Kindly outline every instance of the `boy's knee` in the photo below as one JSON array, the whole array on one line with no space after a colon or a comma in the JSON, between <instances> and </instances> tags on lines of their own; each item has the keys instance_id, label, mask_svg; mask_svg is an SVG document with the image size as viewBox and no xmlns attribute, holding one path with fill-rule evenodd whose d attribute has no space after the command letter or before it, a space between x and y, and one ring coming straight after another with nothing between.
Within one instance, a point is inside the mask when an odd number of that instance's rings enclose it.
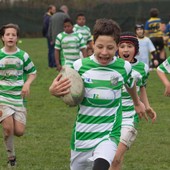
<instances>
[{"instance_id":1,"label":"boy's knee","mask_svg":"<svg viewBox=\"0 0 170 170\"><path fill-rule=\"evenodd\" d=\"M14 135L15 133L15 136L19 137L24 135L24 129L19 129L15 130Z\"/></svg>"},{"instance_id":2,"label":"boy's knee","mask_svg":"<svg viewBox=\"0 0 170 170\"><path fill-rule=\"evenodd\" d=\"M9 127L5 127L4 129L3 127L4 135L5 139L6 138L11 135L13 134L13 129Z\"/></svg>"}]
</instances>

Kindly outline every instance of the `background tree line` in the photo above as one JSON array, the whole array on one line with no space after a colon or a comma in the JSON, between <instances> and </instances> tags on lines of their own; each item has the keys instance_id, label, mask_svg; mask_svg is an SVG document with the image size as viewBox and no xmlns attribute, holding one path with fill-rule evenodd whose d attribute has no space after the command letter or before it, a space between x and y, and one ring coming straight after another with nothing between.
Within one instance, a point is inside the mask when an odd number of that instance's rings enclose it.
<instances>
[{"instance_id":1,"label":"background tree line","mask_svg":"<svg viewBox=\"0 0 170 170\"><path fill-rule=\"evenodd\" d=\"M159 8L160 14L161 19L162 18L163 22L167 23L169 19L169 12L170 0L92 0L50 0L0 0L0 10L1 14L0 25L2 25L11 22L18 24L21 28L21 37L38 37L42 36L41 29L42 31L42 19L45 12L49 4L55 4L58 10L60 6L64 4L69 7L69 14L75 23L75 20L77 13L82 12L86 15L87 20L87 24L92 30L95 20L98 18L111 18L119 23L123 31L133 31L135 23L144 23L149 17L149 12L150 8L155 7Z\"/></svg>"}]
</instances>

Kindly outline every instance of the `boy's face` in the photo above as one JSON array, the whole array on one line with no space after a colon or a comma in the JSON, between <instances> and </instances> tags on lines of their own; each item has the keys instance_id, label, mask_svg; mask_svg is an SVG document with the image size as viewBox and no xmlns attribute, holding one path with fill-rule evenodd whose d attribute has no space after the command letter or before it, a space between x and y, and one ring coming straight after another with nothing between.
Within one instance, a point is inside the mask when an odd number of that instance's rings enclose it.
<instances>
[{"instance_id":1,"label":"boy's face","mask_svg":"<svg viewBox=\"0 0 170 170\"><path fill-rule=\"evenodd\" d=\"M137 37L142 38L144 37L144 30L142 28L138 28L137 27L136 32Z\"/></svg>"},{"instance_id":2,"label":"boy's face","mask_svg":"<svg viewBox=\"0 0 170 170\"><path fill-rule=\"evenodd\" d=\"M119 54L119 58L120 57L125 60L131 62L133 62L134 61L135 47L133 44L125 42L124 42L118 45Z\"/></svg>"},{"instance_id":3,"label":"boy's face","mask_svg":"<svg viewBox=\"0 0 170 170\"><path fill-rule=\"evenodd\" d=\"M3 34L2 39L3 41L5 46L9 47L13 47L16 46L17 41L18 39L17 34L17 30L13 28L6 28L5 31L4 36Z\"/></svg>"},{"instance_id":4,"label":"boy's face","mask_svg":"<svg viewBox=\"0 0 170 170\"><path fill-rule=\"evenodd\" d=\"M77 19L77 24L80 26L84 26L86 22L86 20L84 16L79 16Z\"/></svg>"},{"instance_id":5,"label":"boy's face","mask_svg":"<svg viewBox=\"0 0 170 170\"><path fill-rule=\"evenodd\" d=\"M64 22L64 31L68 34L72 33L73 31L73 26L70 22L66 22L65 24Z\"/></svg>"},{"instance_id":6,"label":"boy's face","mask_svg":"<svg viewBox=\"0 0 170 170\"><path fill-rule=\"evenodd\" d=\"M100 64L104 66L108 65L113 59L113 57L115 54L117 50L117 45L113 38L114 37L104 35L100 35L102 36L99 36L96 40L94 44L94 51L95 57Z\"/></svg>"}]
</instances>

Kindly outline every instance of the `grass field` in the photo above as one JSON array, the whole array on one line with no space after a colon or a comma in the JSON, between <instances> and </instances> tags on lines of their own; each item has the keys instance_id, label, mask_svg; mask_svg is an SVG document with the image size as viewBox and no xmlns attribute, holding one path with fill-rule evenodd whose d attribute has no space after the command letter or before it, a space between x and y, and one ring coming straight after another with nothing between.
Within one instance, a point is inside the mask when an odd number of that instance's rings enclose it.
<instances>
[{"instance_id":1,"label":"grass field","mask_svg":"<svg viewBox=\"0 0 170 170\"><path fill-rule=\"evenodd\" d=\"M39 38L41 39L22 39L22 43L18 44L21 48L29 53L31 58L36 66L38 71L37 78L32 85L31 90L31 95L29 96L27 105L28 113L26 131L25 135L20 138L15 138L16 153L18 165L17 170L69 170L70 145L70 140L72 128L74 121L76 112L76 108L68 108L63 102L49 94L48 89L52 81L57 74L56 70L48 68L47 63L47 48L45 39ZM157 111L157 120L155 124L153 124L149 121L148 123L143 120L141 120L137 138L131 149L126 153L123 170L170 170L170 139L169 135L170 129L170 120L169 116L170 104L170 98L164 97L163 94L164 88L157 76L155 71L151 71L148 82L147 91L151 106ZM7 161L5 149L3 143L2 136L0 133L0 170L6 170L6 161Z\"/></svg>"}]
</instances>

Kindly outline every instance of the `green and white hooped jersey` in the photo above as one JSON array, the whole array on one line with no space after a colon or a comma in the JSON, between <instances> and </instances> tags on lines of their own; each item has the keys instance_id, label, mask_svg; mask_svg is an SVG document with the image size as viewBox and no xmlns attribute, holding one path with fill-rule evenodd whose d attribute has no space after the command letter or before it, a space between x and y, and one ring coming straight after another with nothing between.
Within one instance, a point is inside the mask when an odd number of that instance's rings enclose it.
<instances>
[{"instance_id":1,"label":"green and white hooped jersey","mask_svg":"<svg viewBox=\"0 0 170 170\"><path fill-rule=\"evenodd\" d=\"M60 59L61 65L68 65L72 66L73 62L78 59L80 58L80 49L86 48L86 46L83 38L81 34L77 33L74 33L68 34L64 32L63 32L59 34L58 34L56 38L55 45L55 49L61 50L60 51Z\"/></svg>"},{"instance_id":2,"label":"green and white hooped jersey","mask_svg":"<svg viewBox=\"0 0 170 170\"><path fill-rule=\"evenodd\" d=\"M81 59L74 61L73 68L78 71L84 82L85 90L85 94L84 98L82 102L79 106L76 120L72 136L71 147L72 150L81 151L87 151L94 148L101 142L104 140L108 140L112 136L117 144L119 142L121 126L122 116L121 98L122 88L123 84L127 84L127 86L132 87L134 83L132 78L130 77L131 73L131 67L130 63L116 57L113 58L113 61L106 66L103 66L98 63L93 55L87 58Z\"/></svg>"},{"instance_id":3,"label":"green and white hooped jersey","mask_svg":"<svg viewBox=\"0 0 170 170\"><path fill-rule=\"evenodd\" d=\"M4 50L4 48L3 48L1 49L0 50L0 104L3 104L8 105L11 107L23 107L23 99L21 96L21 92L24 82L24 74L35 74L36 72L34 65L30 59L28 54L18 48L17 47L17 52L8 54Z\"/></svg>"},{"instance_id":4,"label":"green and white hooped jersey","mask_svg":"<svg viewBox=\"0 0 170 170\"><path fill-rule=\"evenodd\" d=\"M162 72L167 74L170 73L170 57L168 57L164 62L157 67L158 70Z\"/></svg>"},{"instance_id":5,"label":"green and white hooped jersey","mask_svg":"<svg viewBox=\"0 0 170 170\"><path fill-rule=\"evenodd\" d=\"M131 118L137 116L136 112L135 111L133 101L131 97L127 91L125 87L123 87L122 98L122 125L125 126L129 126L127 125L133 126L132 123L134 124L134 122L131 122ZM139 95L140 91L140 87L142 86L145 86L148 78L149 73L149 69L148 65L142 62L138 61L136 62L131 64L132 66L132 77L136 83L137 91Z\"/></svg>"},{"instance_id":6,"label":"green and white hooped jersey","mask_svg":"<svg viewBox=\"0 0 170 170\"><path fill-rule=\"evenodd\" d=\"M75 33L76 32L82 34L82 35L84 39L86 44L88 43L86 42L92 41L92 37L91 33L90 28L85 25L84 26L80 26L77 24L75 24L73 29Z\"/></svg>"}]
</instances>

